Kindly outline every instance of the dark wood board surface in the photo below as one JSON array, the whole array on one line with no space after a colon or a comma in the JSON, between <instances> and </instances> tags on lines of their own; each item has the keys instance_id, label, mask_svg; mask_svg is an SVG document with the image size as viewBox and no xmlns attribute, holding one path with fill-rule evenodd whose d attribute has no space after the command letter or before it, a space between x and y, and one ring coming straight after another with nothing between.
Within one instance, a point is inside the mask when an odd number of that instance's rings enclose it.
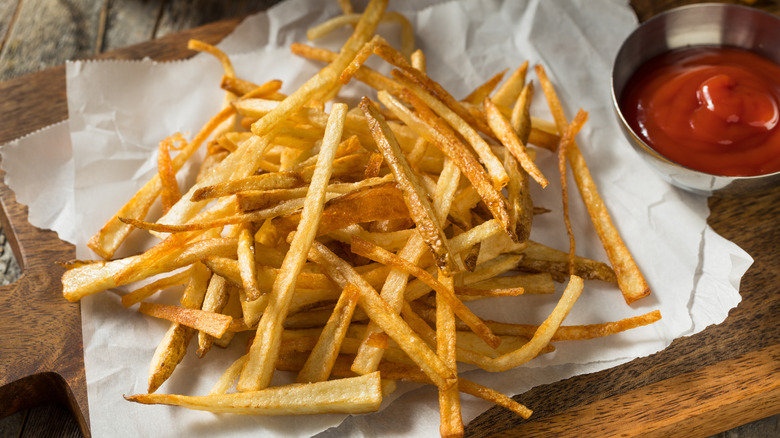
<instances>
[{"instance_id":1,"label":"dark wood board surface","mask_svg":"<svg viewBox=\"0 0 780 438\"><path fill-rule=\"evenodd\" d=\"M472 436L603 436L607 435L652 436L709 436L755 420L771 417L755 424L742 435L737 430L723 436L769 436L777 433L780 402L780 331L776 315L780 314L780 299L777 295L780 267L776 249L779 244L780 187L759 196L748 198L712 197L710 223L718 233L742 247L757 260L742 280L741 291L743 300L724 323L693 336L677 340L666 350L619 367L535 388L517 398L536 408L532 421L523 421L499 409L490 410L470 423L467 430ZM178 59L192 55L184 47L191 36L216 43L239 22L238 16L261 8L269 2L236 2L232 9L204 1L70 2L78 13L63 21L75 24L72 39L62 38L58 54L43 45L33 57L25 51L16 28L33 26L35 8L43 15L49 2L42 0L0 1L0 33L4 35L0 61L0 82L0 144L67 118L63 65L35 72L35 62L58 57L83 58L139 59L147 56L159 60ZM0 219L24 273L16 283L0 288L0 318L6 331L0 345L0 417L43 403L58 402L71 407L83 432L87 424L79 307L61 299L58 270L52 262L73 258L73 246L59 241L53 232L38 230L26 223L26 208L17 204L12 192L2 183L0 197L4 210ZM26 431L6 420L0 420L0 436L38 436L34 431L55 430L55 436L78 436L79 430L65 420L53 430L50 419L65 417L64 410L50 407L29 411ZM640 19L689 1L631 1ZM777 2L757 1L755 6L777 13L780 8ZM227 19L189 30L180 30L209 21L208 16ZM8 319L33 321L16 330ZM8 18L7 5L16 6ZM137 40L140 44L116 49Z\"/></svg>"}]
</instances>

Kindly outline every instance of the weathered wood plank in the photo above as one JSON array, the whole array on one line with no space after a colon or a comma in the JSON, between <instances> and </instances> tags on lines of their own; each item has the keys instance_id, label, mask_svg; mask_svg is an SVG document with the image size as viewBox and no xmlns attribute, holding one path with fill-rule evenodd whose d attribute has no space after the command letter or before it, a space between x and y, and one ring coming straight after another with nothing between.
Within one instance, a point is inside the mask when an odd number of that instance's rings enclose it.
<instances>
[{"instance_id":1,"label":"weathered wood plank","mask_svg":"<svg viewBox=\"0 0 780 438\"><path fill-rule=\"evenodd\" d=\"M5 438L15 438L19 436L23 426L28 411L21 411L5 418L0 419L0 437Z\"/></svg>"},{"instance_id":2,"label":"weathered wood plank","mask_svg":"<svg viewBox=\"0 0 780 438\"><path fill-rule=\"evenodd\" d=\"M155 28L162 5L163 0L148 0L144 1L110 1L106 13L106 25L101 47L101 52L113 50L153 39L155 35Z\"/></svg>"},{"instance_id":3,"label":"weathered wood plank","mask_svg":"<svg viewBox=\"0 0 780 438\"><path fill-rule=\"evenodd\" d=\"M5 41L8 30L13 18L17 6L18 0L0 0L0 47L1 49L4 41Z\"/></svg>"},{"instance_id":4,"label":"weathered wood plank","mask_svg":"<svg viewBox=\"0 0 780 438\"><path fill-rule=\"evenodd\" d=\"M216 2L208 0L182 0L184 1L165 2L162 10L155 37L177 32L181 30L196 27L214 21L215 17L230 18L242 17L250 13L266 9L270 6L280 1L278 0L254 0L227 2Z\"/></svg>"},{"instance_id":5,"label":"weathered wood plank","mask_svg":"<svg viewBox=\"0 0 780 438\"><path fill-rule=\"evenodd\" d=\"M54 66L64 64L66 60L88 58L98 54L150 40L219 20L239 18L267 8L280 0L251 0L232 2L216 2L208 0L190 0L172 1L154 0L142 1L78 0L66 2L53 2L49 0L26 0L22 2L11 0L0 0L0 38L5 38L0 55L0 80L6 80ZM21 5L14 21L17 4Z\"/></svg>"},{"instance_id":6,"label":"weathered wood plank","mask_svg":"<svg viewBox=\"0 0 780 438\"><path fill-rule=\"evenodd\" d=\"M66 2L43 0L26 0L21 3L21 8L9 32L0 56L0 80L4 80L28 73L38 71L49 66L61 64L68 59L81 58L95 54L96 44L96 37L98 33L100 12L104 1L84 0L73 0Z\"/></svg>"},{"instance_id":7,"label":"weathered wood plank","mask_svg":"<svg viewBox=\"0 0 780 438\"><path fill-rule=\"evenodd\" d=\"M716 435L712 438L759 438L777 436L780 432L780 415L775 415L775 416L744 425Z\"/></svg>"},{"instance_id":8,"label":"weathered wood plank","mask_svg":"<svg viewBox=\"0 0 780 438\"><path fill-rule=\"evenodd\" d=\"M76 421L72 419L67 409L61 405L57 404L48 404L39 406L29 409L26 421L23 428L17 438L32 438L47 437L70 438L79 438L83 437Z\"/></svg>"},{"instance_id":9,"label":"weathered wood plank","mask_svg":"<svg viewBox=\"0 0 780 438\"><path fill-rule=\"evenodd\" d=\"M777 412L780 408L780 381L773 377L780 371L780 345L775 345L741 356L598 400L591 401L575 408L556 413L542 421L521 422L515 427L487 436L545 436L568 437L591 436L619 436L648 437L667 436L704 437L730 427L733 423L733 418L742 418L746 421L759 419ZM605 418L620 418L625 421L601 421Z\"/></svg>"}]
</instances>

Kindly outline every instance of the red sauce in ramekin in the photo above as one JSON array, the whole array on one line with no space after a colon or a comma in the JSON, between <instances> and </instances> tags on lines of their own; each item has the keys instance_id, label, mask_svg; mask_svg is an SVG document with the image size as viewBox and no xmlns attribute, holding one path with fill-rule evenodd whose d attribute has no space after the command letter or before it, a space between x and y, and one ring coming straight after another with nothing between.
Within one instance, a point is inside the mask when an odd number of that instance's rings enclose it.
<instances>
[{"instance_id":1,"label":"red sauce in ramekin","mask_svg":"<svg viewBox=\"0 0 780 438\"><path fill-rule=\"evenodd\" d=\"M641 66L627 84L620 103L625 118L634 131L651 147L668 159L689 168L717 175L730 176L756 176L780 171L780 65L750 51L725 47L695 47L675 50L652 59Z\"/></svg>"}]
</instances>

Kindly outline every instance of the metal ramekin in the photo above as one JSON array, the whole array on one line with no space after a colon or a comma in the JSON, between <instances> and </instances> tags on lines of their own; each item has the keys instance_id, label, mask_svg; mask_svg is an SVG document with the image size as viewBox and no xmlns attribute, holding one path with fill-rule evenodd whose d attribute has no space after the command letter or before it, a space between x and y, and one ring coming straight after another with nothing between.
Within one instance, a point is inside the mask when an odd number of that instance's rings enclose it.
<instances>
[{"instance_id":1,"label":"metal ramekin","mask_svg":"<svg viewBox=\"0 0 780 438\"><path fill-rule=\"evenodd\" d=\"M780 18L753 8L735 5L705 3L680 7L660 14L647 21L634 30L624 42L615 58L612 75L612 93L613 105L625 135L635 150L668 182L683 189L708 196L716 192L728 194L743 194L773 187L780 183L780 172L757 176L737 177L715 175L691 169L669 160L651 148L634 132L622 114L619 101L627 83L635 71L645 62L656 56L674 49L707 45L728 46L750 50L780 64Z\"/></svg>"}]
</instances>

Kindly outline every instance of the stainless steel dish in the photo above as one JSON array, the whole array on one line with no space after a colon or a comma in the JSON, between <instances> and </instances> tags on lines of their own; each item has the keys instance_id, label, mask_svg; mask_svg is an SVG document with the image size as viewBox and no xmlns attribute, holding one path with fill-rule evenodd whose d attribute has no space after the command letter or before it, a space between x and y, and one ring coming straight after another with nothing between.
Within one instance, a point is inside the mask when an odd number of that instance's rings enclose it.
<instances>
[{"instance_id":1,"label":"stainless steel dish","mask_svg":"<svg viewBox=\"0 0 780 438\"><path fill-rule=\"evenodd\" d=\"M643 63L656 56L671 50L693 46L712 45L730 46L750 50L766 57L780 64L780 18L749 7L734 5L706 3L681 7L659 14L641 25L626 39L615 58L612 75L612 94L613 104L624 133L632 146L669 183L686 190L707 195L718 192L732 194L743 194L775 186L780 183L780 172L758 176L734 177L709 174L682 166L664 157L650 147L632 131L620 108L619 100L627 83L633 74Z\"/></svg>"}]
</instances>

